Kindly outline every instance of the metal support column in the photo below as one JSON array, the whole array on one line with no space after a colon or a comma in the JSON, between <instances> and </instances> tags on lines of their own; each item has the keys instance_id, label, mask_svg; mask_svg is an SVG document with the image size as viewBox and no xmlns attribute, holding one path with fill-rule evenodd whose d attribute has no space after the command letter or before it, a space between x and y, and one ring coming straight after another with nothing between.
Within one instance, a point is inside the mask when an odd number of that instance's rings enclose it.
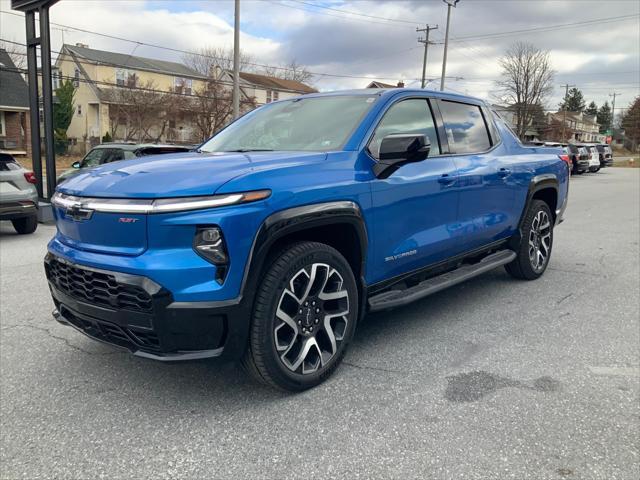
<instances>
[{"instance_id":1,"label":"metal support column","mask_svg":"<svg viewBox=\"0 0 640 480\"><path fill-rule=\"evenodd\" d=\"M44 124L45 143L46 147L47 191L46 198L50 199L55 190L56 184L56 172L54 142L53 113L53 97L51 73L51 56L50 41L49 8L46 6L39 9L41 52L42 84L43 96Z\"/></svg>"},{"instance_id":2,"label":"metal support column","mask_svg":"<svg viewBox=\"0 0 640 480\"><path fill-rule=\"evenodd\" d=\"M39 42L35 32L35 15L34 11L25 11L26 29L27 57L28 75L28 87L30 107L30 120L32 160L33 170L36 177L36 187L39 198L43 199L43 184L41 154L41 146L39 108L38 82L37 71L37 53L36 49Z\"/></svg>"}]
</instances>

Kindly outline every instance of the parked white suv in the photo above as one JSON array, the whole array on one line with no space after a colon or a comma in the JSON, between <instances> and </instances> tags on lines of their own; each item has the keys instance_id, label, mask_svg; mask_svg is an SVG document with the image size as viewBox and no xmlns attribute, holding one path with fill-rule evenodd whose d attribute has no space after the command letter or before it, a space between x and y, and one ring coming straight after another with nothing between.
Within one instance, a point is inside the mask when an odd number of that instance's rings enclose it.
<instances>
[{"instance_id":1,"label":"parked white suv","mask_svg":"<svg viewBox=\"0 0 640 480\"><path fill-rule=\"evenodd\" d=\"M34 174L20 166L10 154L0 153L0 220L10 220L18 234L26 234L33 233L37 227L37 215L38 197L35 185L36 180Z\"/></svg>"}]
</instances>

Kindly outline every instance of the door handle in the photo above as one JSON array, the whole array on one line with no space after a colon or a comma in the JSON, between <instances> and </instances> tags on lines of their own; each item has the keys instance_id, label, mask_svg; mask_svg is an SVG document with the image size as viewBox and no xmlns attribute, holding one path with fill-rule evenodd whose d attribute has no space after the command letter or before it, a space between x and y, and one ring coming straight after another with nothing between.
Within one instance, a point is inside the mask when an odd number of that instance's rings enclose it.
<instances>
[{"instance_id":1,"label":"door handle","mask_svg":"<svg viewBox=\"0 0 640 480\"><path fill-rule=\"evenodd\" d=\"M456 181L456 177L451 177L450 175L445 173L445 174L440 175L442 176L438 178L438 182L443 185L448 186L452 184Z\"/></svg>"},{"instance_id":2,"label":"door handle","mask_svg":"<svg viewBox=\"0 0 640 480\"><path fill-rule=\"evenodd\" d=\"M510 175L511 173L512 172L508 169L504 168L500 168L498 172L499 177L504 178Z\"/></svg>"}]
</instances>

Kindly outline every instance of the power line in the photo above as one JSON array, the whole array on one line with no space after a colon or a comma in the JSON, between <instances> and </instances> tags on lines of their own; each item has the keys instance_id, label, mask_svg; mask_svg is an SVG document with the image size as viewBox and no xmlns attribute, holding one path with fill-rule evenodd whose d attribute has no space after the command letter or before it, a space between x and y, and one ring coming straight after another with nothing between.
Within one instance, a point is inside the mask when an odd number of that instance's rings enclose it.
<instances>
[{"instance_id":1,"label":"power line","mask_svg":"<svg viewBox=\"0 0 640 480\"><path fill-rule=\"evenodd\" d=\"M352 15L364 17L374 19L378 19L387 21L391 22L395 22L414 25L419 25L420 23L415 21L399 19L395 19L384 17L377 16L339 9L327 6L314 4L310 2L299 0L289 0L289 1L314 7L342 13Z\"/></svg>"},{"instance_id":2,"label":"power line","mask_svg":"<svg viewBox=\"0 0 640 480\"><path fill-rule=\"evenodd\" d=\"M276 5L315 14L327 16L347 21L353 21L370 24L376 24L383 25L394 28L407 28L407 27L387 22L375 21L357 18L349 17L342 15L335 14L327 12L322 12L315 10L310 10L301 6L292 5L271 0L263 0L268 1L274 5ZM412 22L413 26L417 24L417 22Z\"/></svg>"},{"instance_id":3,"label":"power line","mask_svg":"<svg viewBox=\"0 0 640 480\"><path fill-rule=\"evenodd\" d=\"M547 31L568 28L572 28L580 26L614 22L627 20L640 17L640 14L632 14L630 15L626 15L596 19L570 23L535 27L524 29L500 32L473 35L458 37L452 37L451 41L456 42L468 40L474 40L490 38L495 38L505 36L518 35L523 33Z\"/></svg>"}]
</instances>

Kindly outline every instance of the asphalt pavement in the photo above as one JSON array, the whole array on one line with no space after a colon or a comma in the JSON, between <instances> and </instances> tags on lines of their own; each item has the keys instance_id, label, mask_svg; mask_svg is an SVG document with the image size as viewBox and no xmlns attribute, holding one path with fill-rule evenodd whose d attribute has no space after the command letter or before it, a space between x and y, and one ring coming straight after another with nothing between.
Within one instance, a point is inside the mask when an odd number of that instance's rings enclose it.
<instances>
[{"instance_id":1,"label":"asphalt pavement","mask_svg":"<svg viewBox=\"0 0 640 480\"><path fill-rule=\"evenodd\" d=\"M16 236L8 223L0 226L0 478L395 478L640 479L640 211L640 169L610 168L572 179L566 221L556 229L552 259L545 276L534 282L515 281L500 269L406 307L370 316L359 327L343 365L327 383L303 394L284 394L253 384L238 367L207 362L168 365L137 358L95 342L51 320L52 306L42 267L47 242L55 228L43 225L32 236Z\"/></svg>"}]
</instances>

